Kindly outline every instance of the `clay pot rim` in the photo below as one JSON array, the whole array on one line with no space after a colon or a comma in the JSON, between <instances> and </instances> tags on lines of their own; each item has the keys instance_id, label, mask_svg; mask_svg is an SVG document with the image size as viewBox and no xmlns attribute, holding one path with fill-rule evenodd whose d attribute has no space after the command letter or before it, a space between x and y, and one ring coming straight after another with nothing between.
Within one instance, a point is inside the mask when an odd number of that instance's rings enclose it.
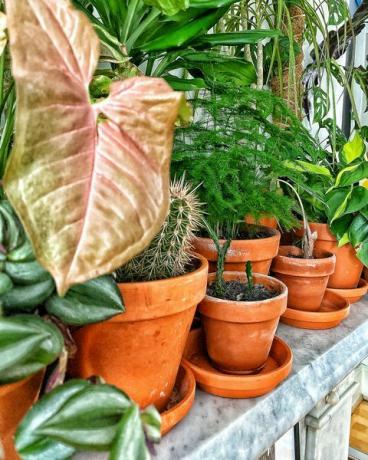
<instances>
[{"instance_id":1,"label":"clay pot rim","mask_svg":"<svg viewBox=\"0 0 368 460\"><path fill-rule=\"evenodd\" d=\"M331 311L318 311L314 312L294 309L288 308L282 316L286 318L298 321L303 321L313 323L329 322L341 319L342 320L349 313L350 309L350 305L349 301L340 295L334 292L327 288L325 293L324 298L329 297L335 298L335 302L340 302L345 305L335 310Z\"/></svg>"},{"instance_id":2,"label":"clay pot rim","mask_svg":"<svg viewBox=\"0 0 368 460\"><path fill-rule=\"evenodd\" d=\"M194 370L197 382L212 386L216 385L220 388L223 388L223 382L230 385L228 389L237 390L235 389L244 390L245 383L247 384L247 388L251 385L259 385L277 375L282 374L289 368L291 369L293 358L293 353L290 347L284 340L277 336L275 336L272 343L271 350L274 342L278 342L286 351L286 356L284 362L279 367L264 374L233 375L224 373L218 374L205 369L193 363L184 355L183 361L187 364ZM200 338L203 337L203 332L200 328L198 333L197 330L191 331L190 334L196 333L199 334ZM271 351L269 356L272 356Z\"/></svg>"},{"instance_id":3,"label":"clay pot rim","mask_svg":"<svg viewBox=\"0 0 368 460\"><path fill-rule=\"evenodd\" d=\"M179 422L184 418L190 409L194 401L195 394L196 388L196 381L193 372L190 367L186 362L182 361L179 368L179 373L182 367L184 371L183 382L185 379L188 383L188 390L185 394L183 398L174 406L168 410L165 410L160 413L161 417L162 424L161 433L163 437L166 434ZM170 422L170 418L175 414L174 422ZM167 419L166 422L167 425L165 427L165 419Z\"/></svg>"},{"instance_id":4,"label":"clay pot rim","mask_svg":"<svg viewBox=\"0 0 368 460\"><path fill-rule=\"evenodd\" d=\"M336 255L328 251L322 250L315 250L312 254L322 255L323 253L326 257L319 257L312 259L308 259L288 257L287 255L280 254L280 252L286 252L293 251L291 252L301 251L301 249L295 246L290 245L280 246L278 255L274 258L271 269L272 272L298 277L306 277L310 278L330 275L335 271Z\"/></svg>"},{"instance_id":5,"label":"clay pot rim","mask_svg":"<svg viewBox=\"0 0 368 460\"><path fill-rule=\"evenodd\" d=\"M254 301L235 301L224 299L220 299L207 294L198 307L199 312L204 316L229 323L256 323L266 321L280 316L285 311L287 304L288 288L282 281L267 275L254 273L254 278L256 282L269 280L272 285L276 285L280 287L280 294L269 299ZM231 271L233 272L224 272L224 278L228 277L233 278L237 277L242 278L246 276L243 272ZM215 278L216 274L212 273L207 276L210 281Z\"/></svg>"},{"instance_id":6,"label":"clay pot rim","mask_svg":"<svg viewBox=\"0 0 368 460\"><path fill-rule=\"evenodd\" d=\"M136 289L140 287L148 286L152 286L153 284L160 285L165 289L165 285L169 285L174 284L182 280L198 274L207 270L208 268L208 260L201 255L197 253L193 253L193 260L197 259L200 263L198 267L194 270L178 276L163 279L146 281L141 281L125 282L117 283L118 286L123 286L125 291L132 289Z\"/></svg>"},{"instance_id":7,"label":"clay pot rim","mask_svg":"<svg viewBox=\"0 0 368 460\"><path fill-rule=\"evenodd\" d=\"M217 301L229 303L237 305L244 309L244 304L252 306L256 303L262 302L267 303L273 300L277 300L287 296L288 290L286 285L281 281L271 276L257 273L254 273L254 281L259 282L256 280L263 280L268 279L276 282L282 289L279 295L268 299L263 300L251 301L234 301L226 299L222 299L215 297L206 294L206 298L210 299L212 301L217 302ZM226 276L230 275L239 276L244 275L244 272L234 271L224 271L224 277L226 281ZM212 281L215 277L216 273L210 273L208 276L208 281ZM257 284L262 284L261 282Z\"/></svg>"},{"instance_id":8,"label":"clay pot rim","mask_svg":"<svg viewBox=\"0 0 368 460\"><path fill-rule=\"evenodd\" d=\"M243 245L245 243L252 243L267 240L269 241L273 239L281 239L281 234L279 230L275 228L269 227L262 225L255 225L256 227L260 228L265 231L269 231L270 235L266 237L249 239L235 239L231 240L231 244L230 247L239 246ZM215 241L211 238L207 237L196 236L195 238L200 240L207 244L211 244ZM219 239L219 242L222 244L227 241L224 239ZM249 225L253 225L255 224L247 224Z\"/></svg>"},{"instance_id":9,"label":"clay pot rim","mask_svg":"<svg viewBox=\"0 0 368 460\"><path fill-rule=\"evenodd\" d=\"M368 289L368 281L361 277L356 288L327 288L331 291L343 297L355 297L359 295L363 296L367 293Z\"/></svg>"}]
</instances>

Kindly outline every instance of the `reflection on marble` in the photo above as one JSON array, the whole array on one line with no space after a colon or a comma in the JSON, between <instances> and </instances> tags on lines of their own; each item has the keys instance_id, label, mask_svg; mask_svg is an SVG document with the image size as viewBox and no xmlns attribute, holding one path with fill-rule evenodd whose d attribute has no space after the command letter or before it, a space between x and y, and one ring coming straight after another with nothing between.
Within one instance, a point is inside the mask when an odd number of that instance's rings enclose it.
<instances>
[{"instance_id":1,"label":"reflection on marble","mask_svg":"<svg viewBox=\"0 0 368 460\"><path fill-rule=\"evenodd\" d=\"M286 340L293 350L294 356L293 370L289 378L272 392L260 398L245 400L228 399L212 396L197 389L195 404L187 417L155 447L154 460L254 460L302 418L355 367L368 355L368 300L364 300L352 306L350 315L341 325L334 329L319 331L298 329L280 324L277 335ZM104 460L108 456L93 454L79 454L76 458L80 460Z\"/></svg>"}]
</instances>

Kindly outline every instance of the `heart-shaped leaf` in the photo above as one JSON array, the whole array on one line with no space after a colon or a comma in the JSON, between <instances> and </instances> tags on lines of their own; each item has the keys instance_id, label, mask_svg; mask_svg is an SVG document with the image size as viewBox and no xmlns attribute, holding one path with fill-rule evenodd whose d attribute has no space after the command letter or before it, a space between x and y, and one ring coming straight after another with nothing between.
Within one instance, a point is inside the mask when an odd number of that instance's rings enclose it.
<instances>
[{"instance_id":1,"label":"heart-shaped leaf","mask_svg":"<svg viewBox=\"0 0 368 460\"><path fill-rule=\"evenodd\" d=\"M97 64L99 53L98 38L87 18L71 6L69 0L6 0L13 73L17 88L17 108L15 145L5 173L5 189L31 240L38 260L54 277L59 294L63 295L72 284L79 283L113 271L145 248L163 223L168 207L169 173L173 129L182 95L173 91L165 81L146 77L129 79L112 85L110 97L96 105L90 103L88 87Z\"/></svg>"}]
</instances>

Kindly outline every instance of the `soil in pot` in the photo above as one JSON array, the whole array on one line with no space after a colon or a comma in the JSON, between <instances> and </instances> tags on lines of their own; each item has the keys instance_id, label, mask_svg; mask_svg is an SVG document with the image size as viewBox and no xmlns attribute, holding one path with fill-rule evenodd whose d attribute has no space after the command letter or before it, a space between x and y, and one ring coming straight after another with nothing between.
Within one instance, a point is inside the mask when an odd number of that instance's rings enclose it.
<instances>
[{"instance_id":1,"label":"soil in pot","mask_svg":"<svg viewBox=\"0 0 368 460\"><path fill-rule=\"evenodd\" d=\"M85 378L94 375L101 375L107 383L113 384L124 390L143 408L153 403L160 411L166 406L173 390L184 348L197 305L203 298L206 291L208 264L205 258L199 256L198 266L194 271L178 277L155 281L123 283L119 284L126 308L126 312L107 321L83 327L73 334L78 347L78 352L70 367L70 375Z\"/></svg>"},{"instance_id":2,"label":"soil in pot","mask_svg":"<svg viewBox=\"0 0 368 460\"><path fill-rule=\"evenodd\" d=\"M247 374L257 372L262 369L268 357L280 316L285 311L287 303L287 288L283 283L266 275L254 274L254 284L261 284L267 289L277 291L277 296L265 300L253 301L238 301L221 299L207 295L199 306L208 354L214 366L222 372L237 374ZM246 281L246 275L242 272L224 272L224 279L228 282L236 281L241 283L243 288ZM216 274L209 274L209 285L215 280Z\"/></svg>"},{"instance_id":3,"label":"soil in pot","mask_svg":"<svg viewBox=\"0 0 368 460\"><path fill-rule=\"evenodd\" d=\"M33 403L37 400L43 379L44 372L43 370L18 382L0 386L0 436L5 452L5 460L18 460L19 458L15 450L13 437L18 425L31 407Z\"/></svg>"},{"instance_id":4,"label":"soil in pot","mask_svg":"<svg viewBox=\"0 0 368 460\"><path fill-rule=\"evenodd\" d=\"M252 289L249 289L245 283L238 281L229 281L224 284L225 289L223 299L237 301L243 301L247 302L252 301L259 301L269 299L278 295L279 293L277 290L267 287L261 284L255 284ZM207 289L207 295L214 297L216 296L214 285L210 285Z\"/></svg>"},{"instance_id":5,"label":"soil in pot","mask_svg":"<svg viewBox=\"0 0 368 460\"><path fill-rule=\"evenodd\" d=\"M281 246L278 255L274 260L272 266L272 274L287 285L289 293L288 298L288 307L294 309L306 311L316 311L320 308L324 294L326 290L329 277L334 272L336 258L335 255L326 251L315 250L313 254L313 258L307 259L302 258L302 250L294 246Z\"/></svg>"},{"instance_id":6,"label":"soil in pot","mask_svg":"<svg viewBox=\"0 0 368 460\"><path fill-rule=\"evenodd\" d=\"M339 248L336 238L332 233L327 224L315 223L309 223L312 232L316 231L318 236L315 245L315 249L327 251L336 255L336 263L334 272L330 277L328 283L328 288L343 289L357 288L363 269L363 265L357 257L354 247L349 243ZM303 236L303 229L300 229L295 232L298 237Z\"/></svg>"},{"instance_id":7,"label":"soil in pot","mask_svg":"<svg viewBox=\"0 0 368 460\"><path fill-rule=\"evenodd\" d=\"M246 225L232 241L226 256L225 263L225 271L244 271L246 262L248 261L252 262L253 272L268 275L271 264L273 258L277 255L281 236L277 229L255 225ZM193 244L196 252L204 256L210 263L210 272L216 272L217 252L213 239L203 236L195 238ZM221 239L219 243L224 244L225 240Z\"/></svg>"}]
</instances>

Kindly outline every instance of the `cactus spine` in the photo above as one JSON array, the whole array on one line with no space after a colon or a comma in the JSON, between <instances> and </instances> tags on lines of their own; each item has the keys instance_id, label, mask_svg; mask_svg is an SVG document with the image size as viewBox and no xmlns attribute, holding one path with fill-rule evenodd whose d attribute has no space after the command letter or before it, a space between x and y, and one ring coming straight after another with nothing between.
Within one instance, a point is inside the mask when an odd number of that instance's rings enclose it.
<instances>
[{"instance_id":1,"label":"cactus spine","mask_svg":"<svg viewBox=\"0 0 368 460\"><path fill-rule=\"evenodd\" d=\"M201 206L195 193L195 190L191 190L190 186L184 182L184 179L172 181L170 188L170 207L168 215L160 231L154 238L149 247L122 267L116 271L116 277L119 282L132 281L145 281L163 279L178 276L184 274L187 270L191 260L192 240L196 231L200 228L202 220Z\"/></svg>"}]
</instances>

